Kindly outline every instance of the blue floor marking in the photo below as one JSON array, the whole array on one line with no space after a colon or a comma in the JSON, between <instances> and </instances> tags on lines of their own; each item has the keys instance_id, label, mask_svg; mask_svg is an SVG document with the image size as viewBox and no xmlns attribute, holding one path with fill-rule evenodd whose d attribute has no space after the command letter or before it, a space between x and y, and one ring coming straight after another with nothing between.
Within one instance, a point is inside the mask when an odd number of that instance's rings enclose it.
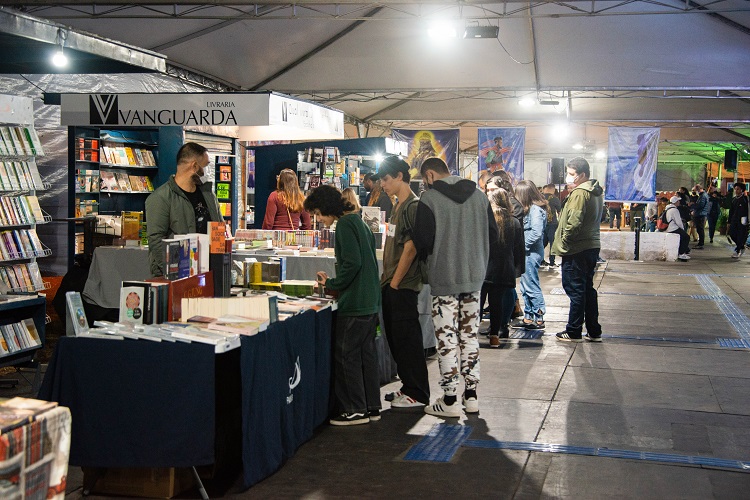
<instances>
[{"instance_id":1,"label":"blue floor marking","mask_svg":"<svg viewBox=\"0 0 750 500\"><path fill-rule=\"evenodd\" d=\"M414 446L408 451L404 458L407 461L418 461L449 462L458 449L466 440L471 433L473 428L469 426L450 424L435 424L425 436Z\"/></svg>"},{"instance_id":2,"label":"blue floor marking","mask_svg":"<svg viewBox=\"0 0 750 500\"><path fill-rule=\"evenodd\" d=\"M694 276L698 282L708 294L716 297L715 302L720 311L724 314L727 320L744 342L742 345L732 346L734 347L747 348L750 344L750 319L746 316L741 311L728 296L723 293L718 285L711 279L710 275L700 274ZM721 339L717 342L722 345ZM723 339L727 341L732 339Z\"/></svg>"},{"instance_id":3,"label":"blue floor marking","mask_svg":"<svg viewBox=\"0 0 750 500\"><path fill-rule=\"evenodd\" d=\"M543 332L541 331L522 331L519 329L510 334L510 339L534 339L534 340L542 338Z\"/></svg>"},{"instance_id":4,"label":"blue floor marking","mask_svg":"<svg viewBox=\"0 0 750 500\"><path fill-rule=\"evenodd\" d=\"M675 454L603 448L573 446L544 443L516 442L481 440L465 440L464 447L491 449L501 449L562 454L594 456L655 462L695 465L739 470L750 473L750 461L743 461L701 456L692 456Z\"/></svg>"},{"instance_id":5,"label":"blue floor marking","mask_svg":"<svg viewBox=\"0 0 750 500\"><path fill-rule=\"evenodd\" d=\"M628 340L651 341L671 342L688 343L716 344L716 340L714 340L683 338L673 337L662 337L640 336L616 335L611 335L603 334L602 338L624 339Z\"/></svg>"}]
</instances>

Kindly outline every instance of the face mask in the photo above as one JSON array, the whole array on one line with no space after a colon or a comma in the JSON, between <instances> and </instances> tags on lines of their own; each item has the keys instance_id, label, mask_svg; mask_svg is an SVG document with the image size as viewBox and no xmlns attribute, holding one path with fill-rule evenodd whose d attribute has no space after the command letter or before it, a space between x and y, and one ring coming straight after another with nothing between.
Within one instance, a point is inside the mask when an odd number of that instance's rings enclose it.
<instances>
[{"instance_id":1,"label":"face mask","mask_svg":"<svg viewBox=\"0 0 750 500\"><path fill-rule=\"evenodd\" d=\"M574 184L576 177L577 176L571 175L567 175L565 180L566 184Z\"/></svg>"}]
</instances>

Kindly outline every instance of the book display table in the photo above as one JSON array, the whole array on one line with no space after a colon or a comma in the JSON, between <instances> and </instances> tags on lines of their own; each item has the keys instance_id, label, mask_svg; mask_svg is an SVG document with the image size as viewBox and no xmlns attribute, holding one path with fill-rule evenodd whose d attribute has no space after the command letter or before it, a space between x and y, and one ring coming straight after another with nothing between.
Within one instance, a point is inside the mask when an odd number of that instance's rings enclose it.
<instances>
[{"instance_id":1,"label":"book display table","mask_svg":"<svg viewBox=\"0 0 750 500\"><path fill-rule=\"evenodd\" d=\"M241 459L245 485L249 487L278 469L328 416L331 372L331 337L333 314L330 307L318 312L308 311L272 325L258 335L242 337L241 348L215 355L211 345L128 340L111 340L61 337L46 374L38 397L68 406L73 417L70 463L77 466L98 467L186 467L215 464L226 457L217 457L217 441L242 443Z\"/></svg>"},{"instance_id":2,"label":"book display table","mask_svg":"<svg viewBox=\"0 0 750 500\"><path fill-rule=\"evenodd\" d=\"M34 420L4 430L0 436L0 467L3 479L0 483L0 498L42 498L62 500L65 496L71 433L71 414L68 408L58 406L43 413L33 416Z\"/></svg>"}]
</instances>

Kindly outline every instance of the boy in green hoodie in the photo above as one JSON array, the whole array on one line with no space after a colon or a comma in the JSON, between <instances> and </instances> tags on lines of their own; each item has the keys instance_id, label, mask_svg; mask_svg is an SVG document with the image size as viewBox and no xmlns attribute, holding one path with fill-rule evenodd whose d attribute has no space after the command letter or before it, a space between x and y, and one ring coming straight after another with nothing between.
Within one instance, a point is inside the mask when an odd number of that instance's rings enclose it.
<instances>
[{"instance_id":1,"label":"boy in green hoodie","mask_svg":"<svg viewBox=\"0 0 750 500\"><path fill-rule=\"evenodd\" d=\"M329 227L336 221L335 255L336 278L330 278L323 272L317 272L318 285L338 292L338 315L334 332L334 368L335 390L342 413L329 421L333 425L344 426L364 424L380 419L380 396L377 354L375 344L376 321L381 302L378 265L376 260L374 235L358 215L354 206L342 198L342 193L333 186L323 185L313 190L305 201L304 206L307 211L314 214Z\"/></svg>"}]
</instances>

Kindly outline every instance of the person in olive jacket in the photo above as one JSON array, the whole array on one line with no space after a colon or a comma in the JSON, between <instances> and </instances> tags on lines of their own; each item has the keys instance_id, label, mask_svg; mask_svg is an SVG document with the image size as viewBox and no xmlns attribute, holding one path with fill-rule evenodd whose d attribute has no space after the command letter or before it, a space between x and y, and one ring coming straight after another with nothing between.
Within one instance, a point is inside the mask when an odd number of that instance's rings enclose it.
<instances>
[{"instance_id":1,"label":"person in olive jacket","mask_svg":"<svg viewBox=\"0 0 750 500\"><path fill-rule=\"evenodd\" d=\"M331 279L325 272L317 272L318 285L338 292L338 308L333 343L335 393L342 413L330 419L332 425L344 426L365 424L380 418L380 396L378 359L375 345L376 323L381 302L379 271L376 258L374 235L365 224L353 205L342 197L342 193L333 186L323 185L310 192L303 205L308 212L316 214L319 220L330 227L336 220L336 233L334 246L336 277Z\"/></svg>"},{"instance_id":2,"label":"person in olive jacket","mask_svg":"<svg viewBox=\"0 0 750 500\"><path fill-rule=\"evenodd\" d=\"M586 340L600 343L602 330L598 320L598 301L597 292L593 285L593 279L601 245L600 240L600 224L603 211L603 190L596 179L590 179L590 168L588 163L583 157L577 157L568 162L566 183L571 190L561 212L558 226L551 252L562 257L562 285L570 300L569 316L565 331L556 334L557 340L571 342L581 342L584 322L587 330Z\"/></svg>"},{"instance_id":3,"label":"person in olive jacket","mask_svg":"<svg viewBox=\"0 0 750 500\"><path fill-rule=\"evenodd\" d=\"M167 182L155 190L146 200L145 204L149 249L149 258L151 274L155 277L165 276L165 253L163 239L172 237L177 234L199 233L207 234L209 222L222 222L223 218L211 184L203 184L203 180L205 174L204 170L209 163L209 157L206 148L196 143L188 142L179 149L176 159L176 174L171 176Z\"/></svg>"}]
</instances>

